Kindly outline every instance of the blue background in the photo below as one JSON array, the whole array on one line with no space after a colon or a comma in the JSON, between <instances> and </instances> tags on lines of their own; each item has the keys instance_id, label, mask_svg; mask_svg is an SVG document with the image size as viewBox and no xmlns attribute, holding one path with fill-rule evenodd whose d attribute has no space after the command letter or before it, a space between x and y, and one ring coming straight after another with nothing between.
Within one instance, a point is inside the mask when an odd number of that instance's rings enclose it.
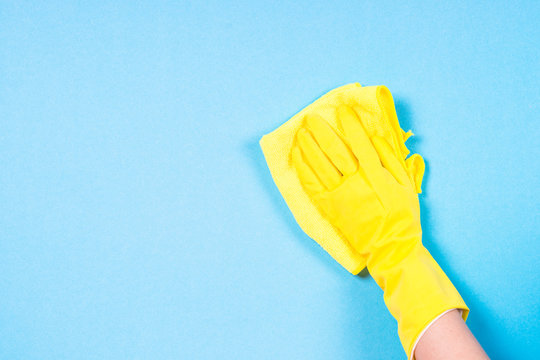
<instances>
[{"instance_id":1,"label":"blue background","mask_svg":"<svg viewBox=\"0 0 540 360\"><path fill-rule=\"evenodd\" d=\"M540 357L539 205L540 11L539 2L459 2L430 4L411 2L183 2L46 2L4 1L0 6L0 359L405 359L396 334L396 324L384 306L381 291L370 277L351 276L300 230L272 181L257 140L328 90L350 82L387 85L394 94L402 126L416 131L410 147L424 155L428 165L422 205L426 246L447 272L471 308L468 324L493 359L536 359Z\"/></svg>"}]
</instances>

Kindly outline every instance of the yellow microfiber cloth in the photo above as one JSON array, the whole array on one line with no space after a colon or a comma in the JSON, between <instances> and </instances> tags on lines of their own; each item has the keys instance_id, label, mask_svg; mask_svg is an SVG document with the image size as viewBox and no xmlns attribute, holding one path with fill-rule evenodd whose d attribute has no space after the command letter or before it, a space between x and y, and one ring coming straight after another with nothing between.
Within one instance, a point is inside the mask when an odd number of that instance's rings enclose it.
<instances>
[{"instance_id":1,"label":"yellow microfiber cloth","mask_svg":"<svg viewBox=\"0 0 540 360\"><path fill-rule=\"evenodd\" d=\"M370 137L377 135L385 139L390 145L392 149L407 170L408 175L415 187L417 192L421 193L421 185L425 167L423 159L420 155L415 154L407 158L409 151L405 145L405 141L411 136L412 132L404 132L399 125L392 96L389 90L384 86L371 86L363 87L357 83L352 83L335 89L326 94L299 112L276 130L262 137L260 144L275 183L292 212L296 220L305 233L316 241L337 261L346 269L353 274L357 274L366 266L366 258L352 247L339 231L326 220L312 202L302 186L291 160L291 150L294 144L296 134L301 126L306 115L318 115L327 121L336 130L336 109L341 105L346 105L352 108L358 115L366 131Z\"/></svg>"}]
</instances>

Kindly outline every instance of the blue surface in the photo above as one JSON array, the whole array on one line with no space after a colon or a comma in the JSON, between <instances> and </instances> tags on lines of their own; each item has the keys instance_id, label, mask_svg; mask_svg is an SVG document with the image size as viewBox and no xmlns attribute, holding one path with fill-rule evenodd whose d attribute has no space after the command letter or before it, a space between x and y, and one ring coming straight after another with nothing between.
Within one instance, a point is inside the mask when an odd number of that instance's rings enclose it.
<instances>
[{"instance_id":1,"label":"blue surface","mask_svg":"<svg viewBox=\"0 0 540 360\"><path fill-rule=\"evenodd\" d=\"M393 92L402 124L417 134L411 147L424 155L429 166L422 203L426 245L447 272L471 308L468 324L493 359L540 359L539 193L540 31L538 2L492 2L423 4L411 2L336 3L316 2L161 2L35 2L13 1L0 4L0 295L0 359L404 359L393 319L383 305L382 294L372 279L350 276L299 229L272 181L257 140L331 88L356 81L366 85L386 84Z\"/></svg>"}]
</instances>

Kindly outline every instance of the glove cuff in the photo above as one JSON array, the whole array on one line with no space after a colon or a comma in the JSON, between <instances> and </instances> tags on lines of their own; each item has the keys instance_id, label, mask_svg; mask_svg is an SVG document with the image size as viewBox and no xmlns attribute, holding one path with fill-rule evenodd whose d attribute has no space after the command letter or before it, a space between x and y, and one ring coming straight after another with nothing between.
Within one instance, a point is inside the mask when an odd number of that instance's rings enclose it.
<instances>
[{"instance_id":1,"label":"glove cuff","mask_svg":"<svg viewBox=\"0 0 540 360\"><path fill-rule=\"evenodd\" d=\"M395 244L391 242L379 248L369 256L367 265L370 273L384 292L384 300L390 312L397 321L398 325L398 333L403 347L409 359L411 358L414 345L418 337L426 327L438 316L451 309L461 309L464 321L467 317L469 310L460 295L446 275L422 244L420 239Z\"/></svg>"}]
</instances>

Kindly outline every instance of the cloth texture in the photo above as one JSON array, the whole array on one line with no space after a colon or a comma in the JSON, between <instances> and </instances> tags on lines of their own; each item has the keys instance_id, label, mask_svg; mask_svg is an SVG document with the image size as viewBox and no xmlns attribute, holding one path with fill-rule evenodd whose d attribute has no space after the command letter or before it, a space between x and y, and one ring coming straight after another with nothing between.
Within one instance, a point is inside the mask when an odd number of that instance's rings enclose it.
<instances>
[{"instance_id":1,"label":"cloth texture","mask_svg":"<svg viewBox=\"0 0 540 360\"><path fill-rule=\"evenodd\" d=\"M392 148L398 158L406 169L411 181L415 186L416 191L420 194L422 180L425 168L424 161L420 155L415 154L407 158L409 151L404 142L411 136L413 132L405 132L400 128L392 96L389 90L384 86L371 86L363 87L357 83L351 83L330 91L302 110L274 131L262 137L260 144L274 181L302 230L321 246L339 263L352 274L358 274L366 265L366 258L356 251L343 236L320 212L313 203L300 182L291 159L291 150L294 144L295 135L302 125L303 120L308 114L323 117L332 127L337 128L336 119L336 112L338 107L344 105L351 107L359 116L366 131L370 137L377 136L384 138Z\"/></svg>"}]
</instances>

